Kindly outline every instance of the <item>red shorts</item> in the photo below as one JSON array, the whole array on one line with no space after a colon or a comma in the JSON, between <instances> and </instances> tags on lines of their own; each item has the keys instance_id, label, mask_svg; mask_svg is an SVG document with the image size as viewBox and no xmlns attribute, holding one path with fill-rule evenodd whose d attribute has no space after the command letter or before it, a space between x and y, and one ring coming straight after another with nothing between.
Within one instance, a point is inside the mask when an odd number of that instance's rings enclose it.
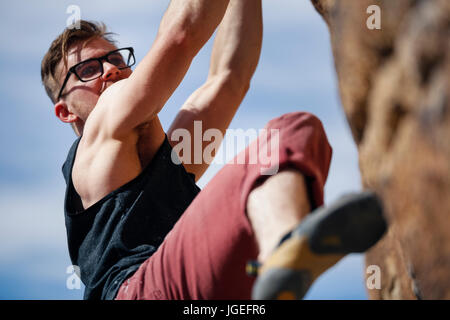
<instances>
[{"instance_id":1,"label":"red shorts","mask_svg":"<svg viewBox=\"0 0 450 320\"><path fill-rule=\"evenodd\" d=\"M306 177L311 201L313 208L323 205L323 189L328 173L332 151L320 121L310 113L296 112L283 115L270 121L265 128L269 135L261 135L254 141L232 161L224 166L197 196L154 254L141 265L134 275L124 282L120 288L116 299L187 299L191 300L200 299L250 299L254 278L247 275L245 271L246 262L257 259L258 251L254 235L246 213L247 198L252 189L264 179L269 176L264 173L280 171L286 168L296 168ZM269 153L273 161L258 161L267 158ZM256 162L254 154L258 154Z\"/></svg>"}]
</instances>

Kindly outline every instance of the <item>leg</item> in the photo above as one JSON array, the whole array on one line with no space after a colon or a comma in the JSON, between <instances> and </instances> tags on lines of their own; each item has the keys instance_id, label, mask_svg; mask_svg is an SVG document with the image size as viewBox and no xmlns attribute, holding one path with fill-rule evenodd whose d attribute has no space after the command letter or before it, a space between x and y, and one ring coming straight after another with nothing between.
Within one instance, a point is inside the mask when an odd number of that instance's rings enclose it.
<instances>
[{"instance_id":1,"label":"leg","mask_svg":"<svg viewBox=\"0 0 450 320\"><path fill-rule=\"evenodd\" d=\"M255 236L259 250L258 261L261 266L258 271L258 281L254 287L252 297L256 299L300 299L307 291L314 280L348 253L365 251L375 243L383 234L386 226L381 213L381 205L375 195L367 192L342 198L326 208L315 209L312 213L313 217L309 216L305 219L311 211L311 206L308 195L308 186L305 177L299 170L292 168L283 171L269 178L250 192L247 203L247 211Z\"/></svg>"},{"instance_id":2,"label":"leg","mask_svg":"<svg viewBox=\"0 0 450 320\"><path fill-rule=\"evenodd\" d=\"M258 246L259 252L258 261L262 263L274 249L282 237L294 228L311 210L305 178L298 170L292 169L288 169L268 178L263 184L253 189L249 195L247 203L247 211L255 236Z\"/></svg>"},{"instance_id":3,"label":"leg","mask_svg":"<svg viewBox=\"0 0 450 320\"><path fill-rule=\"evenodd\" d=\"M252 190L256 190L263 180L271 184L275 182L298 188L302 187L297 177L304 176L307 181L308 197L309 201L304 201L296 207L286 211L286 222L284 227L277 231L280 235L294 225L300 217L297 209L301 207L300 212L306 212L308 203L313 209L323 204L323 186L325 182L331 157L331 150L319 120L310 114L304 113L291 113L270 121L266 129L279 129L279 143L273 149L271 143L258 139L242 152L246 160L244 164L234 162L226 165L208 184L194 200L153 256L146 260L136 273L122 285L116 299L250 299L253 285L255 279L246 275L245 268L248 261L256 259L260 253L256 236L247 215L247 203L251 206L252 200L247 201ZM249 160L253 150L259 152L263 143L271 146L271 153L278 153L277 162L271 164L278 168L283 182L262 176L263 169L268 167L260 162L254 163ZM269 245L264 245L267 249L260 248L269 253ZM257 228L264 229L263 222ZM256 197L259 192L255 192L251 198ZM295 168L298 172L292 172L290 168ZM265 188L264 183L261 190Z\"/></svg>"}]
</instances>

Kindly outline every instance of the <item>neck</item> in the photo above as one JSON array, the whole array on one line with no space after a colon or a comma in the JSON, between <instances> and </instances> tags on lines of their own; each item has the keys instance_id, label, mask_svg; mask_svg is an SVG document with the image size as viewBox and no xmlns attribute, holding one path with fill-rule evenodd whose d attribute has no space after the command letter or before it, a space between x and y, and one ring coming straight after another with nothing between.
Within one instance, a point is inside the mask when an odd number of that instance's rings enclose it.
<instances>
[{"instance_id":1,"label":"neck","mask_svg":"<svg viewBox=\"0 0 450 320\"><path fill-rule=\"evenodd\" d=\"M84 125L77 122L71 124L72 128L77 136L79 137L80 136L83 134Z\"/></svg>"}]
</instances>

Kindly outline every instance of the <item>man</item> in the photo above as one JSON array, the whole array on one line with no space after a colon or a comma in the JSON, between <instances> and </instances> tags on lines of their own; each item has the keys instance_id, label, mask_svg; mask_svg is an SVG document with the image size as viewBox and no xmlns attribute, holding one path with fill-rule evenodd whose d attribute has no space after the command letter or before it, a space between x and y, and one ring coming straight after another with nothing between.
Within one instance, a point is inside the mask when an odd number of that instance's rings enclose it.
<instances>
[{"instance_id":1,"label":"man","mask_svg":"<svg viewBox=\"0 0 450 320\"><path fill-rule=\"evenodd\" d=\"M323 204L323 189L331 157L331 150L319 120L310 114L298 113L285 115L270 122L266 129L277 129L280 135L270 136L269 140L277 139L271 152L279 154L279 173L268 178L262 175L261 164L226 165L201 193L195 183L208 167L208 162L175 164L171 159L173 146L172 133L178 129L186 129L194 136L194 121L202 121L203 129L215 128L224 133L247 91L259 59L262 35L261 0L172 0L161 22L156 39L148 53L132 73L134 54L131 48L118 49L101 26L82 20L80 30L66 30L52 44L42 63L42 78L47 91L54 104L55 115L62 121L71 124L78 137L69 152L63 171L67 184L65 211L69 250L73 263L79 266L87 299L250 299L254 280L244 272L247 261L258 260L277 274L279 258L269 259L281 238L299 224L308 213ZM210 71L206 83L190 96L165 135L157 115L186 74L194 57L211 36L220 22L211 58ZM260 272L268 276L254 293L255 298L272 298L270 272ZM348 246L339 245L339 255L326 255L327 263L321 263L318 274L342 257ZM304 245L294 243L304 235L293 232L290 243L300 252ZM371 233L363 245L365 249L381 235ZM258 139L244 153L252 151L259 152L262 139ZM316 230L317 221L328 221L323 218L311 220L309 229ZM296 262L280 266L291 268L295 275ZM375 210L368 210L370 217L379 213ZM296 261L298 253L287 253ZM303 295L293 289L296 298Z\"/></svg>"}]
</instances>

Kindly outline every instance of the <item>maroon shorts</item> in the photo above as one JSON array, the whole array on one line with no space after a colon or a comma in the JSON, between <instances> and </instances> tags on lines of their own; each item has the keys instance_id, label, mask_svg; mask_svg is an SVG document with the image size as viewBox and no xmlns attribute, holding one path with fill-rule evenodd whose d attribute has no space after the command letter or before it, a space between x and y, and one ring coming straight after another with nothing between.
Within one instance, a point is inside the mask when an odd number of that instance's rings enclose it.
<instances>
[{"instance_id":1,"label":"maroon shorts","mask_svg":"<svg viewBox=\"0 0 450 320\"><path fill-rule=\"evenodd\" d=\"M245 267L248 260L256 260L258 251L254 235L246 213L247 198L251 190L271 173L288 168L296 168L306 177L310 198L313 208L323 204L323 189L327 177L332 151L320 121L310 113L296 112L283 115L270 121L265 128L268 135L262 134L233 160L226 164L197 196L154 254L141 265L134 275L124 282L120 288L116 299L217 299L250 299L254 279L246 274Z\"/></svg>"}]
</instances>

